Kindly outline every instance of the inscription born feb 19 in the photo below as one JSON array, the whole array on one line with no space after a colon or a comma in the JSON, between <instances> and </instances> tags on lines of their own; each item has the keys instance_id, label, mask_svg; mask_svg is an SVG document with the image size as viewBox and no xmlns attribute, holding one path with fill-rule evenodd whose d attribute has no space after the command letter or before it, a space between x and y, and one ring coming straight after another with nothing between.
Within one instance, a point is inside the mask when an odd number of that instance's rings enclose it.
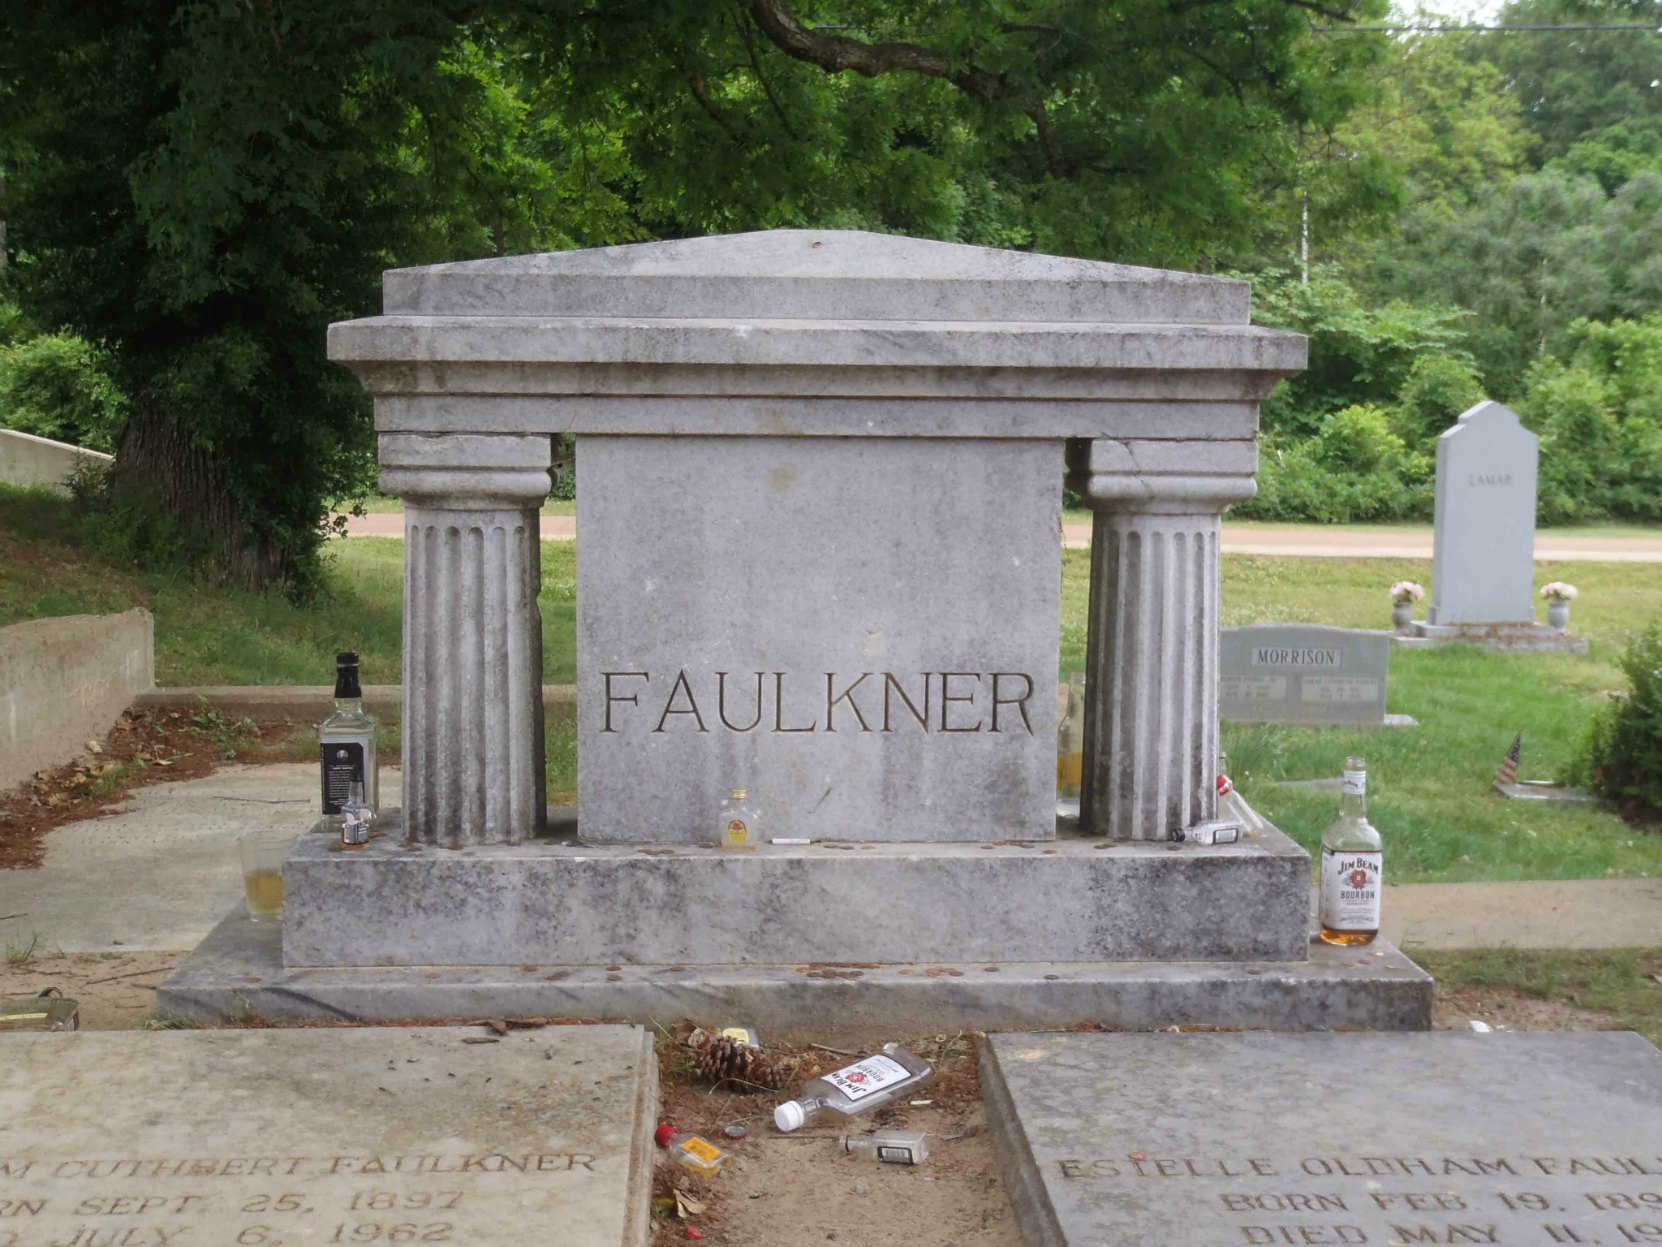
<instances>
[{"instance_id":1,"label":"inscription born feb 19","mask_svg":"<svg viewBox=\"0 0 1662 1247\"><path fill-rule=\"evenodd\" d=\"M1213 1214L1232 1228L1206 1242L1257 1247L1351 1247L1368 1244L1595 1244L1603 1247L1662 1243L1662 1156L1448 1156L1176 1157L1133 1151L1109 1157L1056 1159L1053 1176L1068 1185L1097 1183L1144 1187L1145 1197L1180 1196L1213 1204Z\"/></svg>"}]
</instances>

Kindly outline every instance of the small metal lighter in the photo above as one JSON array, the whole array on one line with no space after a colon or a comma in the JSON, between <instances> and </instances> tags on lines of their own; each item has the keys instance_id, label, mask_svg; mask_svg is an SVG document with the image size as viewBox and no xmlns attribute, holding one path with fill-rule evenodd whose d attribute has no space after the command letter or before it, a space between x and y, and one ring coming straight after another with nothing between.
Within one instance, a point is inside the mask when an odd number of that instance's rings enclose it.
<instances>
[{"instance_id":1,"label":"small metal lighter","mask_svg":"<svg viewBox=\"0 0 1662 1247\"><path fill-rule=\"evenodd\" d=\"M1172 832L1172 839L1178 842L1208 846L1232 844L1239 842L1244 826L1236 820L1216 819L1201 822L1184 829Z\"/></svg>"}]
</instances>

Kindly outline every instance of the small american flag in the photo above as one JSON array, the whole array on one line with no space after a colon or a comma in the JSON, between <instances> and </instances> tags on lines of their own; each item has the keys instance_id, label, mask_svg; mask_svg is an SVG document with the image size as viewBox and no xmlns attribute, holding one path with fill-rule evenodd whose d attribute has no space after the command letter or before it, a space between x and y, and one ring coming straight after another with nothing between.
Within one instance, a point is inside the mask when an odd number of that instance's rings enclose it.
<instances>
[{"instance_id":1,"label":"small american flag","mask_svg":"<svg viewBox=\"0 0 1662 1247\"><path fill-rule=\"evenodd\" d=\"M1521 729L1516 735L1514 741L1496 772L1495 784L1511 784L1516 782L1521 755L1522 734Z\"/></svg>"}]
</instances>

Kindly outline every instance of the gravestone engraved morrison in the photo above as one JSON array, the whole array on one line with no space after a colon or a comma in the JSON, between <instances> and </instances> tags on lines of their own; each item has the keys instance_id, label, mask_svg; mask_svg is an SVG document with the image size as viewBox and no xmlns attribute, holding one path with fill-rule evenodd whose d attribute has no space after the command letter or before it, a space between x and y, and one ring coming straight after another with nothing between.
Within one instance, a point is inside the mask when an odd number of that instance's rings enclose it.
<instances>
[{"instance_id":1,"label":"gravestone engraved morrison","mask_svg":"<svg viewBox=\"0 0 1662 1247\"><path fill-rule=\"evenodd\" d=\"M1359 726L1411 726L1412 718L1385 713L1391 633L1316 625L1280 624L1222 629L1220 641L1220 718L1226 722Z\"/></svg>"},{"instance_id":2,"label":"gravestone engraved morrison","mask_svg":"<svg viewBox=\"0 0 1662 1247\"><path fill-rule=\"evenodd\" d=\"M491 1247L548 1241L579 1247L643 1247L648 1241L652 1123L657 1104L656 1066L649 1034L636 1027L596 1026L513 1031L497 1040L474 1028L182 1031L5 1036L0 1072L0 1247L322 1247L415 1244Z\"/></svg>"},{"instance_id":3,"label":"gravestone engraved morrison","mask_svg":"<svg viewBox=\"0 0 1662 1247\"><path fill-rule=\"evenodd\" d=\"M1028 1247L1116 1247L1158 1243L1202 1247L1350 1247L1419 1244L1618 1247L1662 1243L1662 1053L1635 1034L1554 1033L1435 1035L1340 1034L1003 1034L991 1036L980 1065L1000 1161Z\"/></svg>"}]
</instances>

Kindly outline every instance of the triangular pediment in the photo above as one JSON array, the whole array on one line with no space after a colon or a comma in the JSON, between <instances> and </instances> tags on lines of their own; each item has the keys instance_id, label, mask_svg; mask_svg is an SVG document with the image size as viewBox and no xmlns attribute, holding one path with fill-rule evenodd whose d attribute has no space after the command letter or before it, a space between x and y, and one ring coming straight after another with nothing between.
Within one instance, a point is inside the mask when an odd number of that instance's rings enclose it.
<instances>
[{"instance_id":1,"label":"triangular pediment","mask_svg":"<svg viewBox=\"0 0 1662 1247\"><path fill-rule=\"evenodd\" d=\"M1245 282L1171 271L859 231L777 230L462 262L391 271L385 275L385 314L429 316L532 316L757 320L886 320L972 322L1243 324L1248 320L1248 288Z\"/></svg>"}]
</instances>

